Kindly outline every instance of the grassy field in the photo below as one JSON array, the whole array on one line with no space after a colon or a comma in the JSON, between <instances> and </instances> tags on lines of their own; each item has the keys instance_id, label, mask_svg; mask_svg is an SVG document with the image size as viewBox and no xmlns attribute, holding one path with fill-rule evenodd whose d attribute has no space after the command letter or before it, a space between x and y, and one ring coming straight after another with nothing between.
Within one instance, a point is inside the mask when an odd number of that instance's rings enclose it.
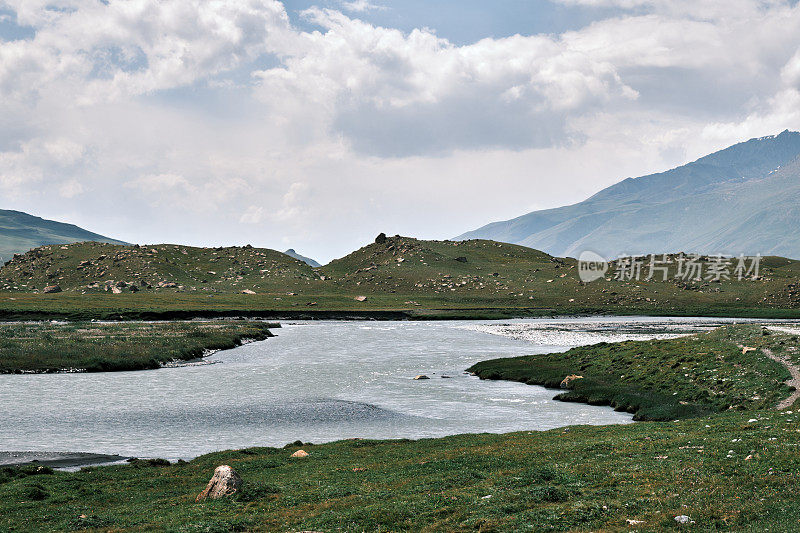
<instances>
[{"instance_id":1,"label":"grassy field","mask_svg":"<svg viewBox=\"0 0 800 533\"><path fill-rule=\"evenodd\" d=\"M800 318L800 262L776 257L763 258L758 279L685 282L671 278L637 282L615 280L612 269L606 277L588 284L579 279L576 259L556 258L530 248L487 241L425 241L393 236L382 243L373 243L317 269L276 251L245 247L217 249L164 245L138 247L91 243L41 247L15 259L0 269L0 318L174 318L239 314L264 317L483 318L577 314L631 314L685 316L689 315L776 318ZM57 285L62 293L42 294L43 288Z\"/></svg>"},{"instance_id":2,"label":"grassy field","mask_svg":"<svg viewBox=\"0 0 800 533\"><path fill-rule=\"evenodd\" d=\"M153 369L172 361L183 361L201 357L209 351L234 348L247 339L262 340L272 335L268 329L277 325L251 321L208 321L203 322L142 323L134 322L112 324L104 323L12 323L0 324L0 373L43 372L78 370L91 372Z\"/></svg>"},{"instance_id":3,"label":"grassy field","mask_svg":"<svg viewBox=\"0 0 800 533\"><path fill-rule=\"evenodd\" d=\"M674 422L643 422L628 426L580 427L502 435L465 435L425 441L375 441L354 440L302 448L311 455L306 459L289 458L298 447L283 449L254 449L213 453L184 464L158 466L144 460L132 466L88 468L76 473L47 473L25 476L16 469L0 470L0 531L88 530L93 531L460 531L658 531L675 529L675 516L688 515L696 524L686 530L795 531L800 527L800 500L795 496L800 477L800 424L797 413L756 410ZM232 465L246 481L241 493L227 500L195 504L194 499L220 464ZM626 520L643 522L629 529Z\"/></svg>"},{"instance_id":4,"label":"grassy field","mask_svg":"<svg viewBox=\"0 0 800 533\"><path fill-rule=\"evenodd\" d=\"M288 445L284 449L261 448L211 453L187 463L168 465L161 461L138 461L130 466L88 468L73 474L30 468L0 470L0 530L181 531L658 531L668 530L793 531L800 528L800 502L795 495L800 479L800 412L775 410L773 405L791 392L779 382L787 376L759 351L748 351L748 360L736 358L741 344L770 349L799 364L797 337L786 334L763 334L759 328L737 326L687 339L618 345L621 361L638 353L626 372L615 383L633 383L640 391L675 390L680 398L694 398L713 414L681 413L684 419L602 427L570 427L544 432L525 432L503 435L461 435L441 439L385 441L352 440L320 445ZM231 464L246 481L241 491L229 499L195 504L194 499L220 464ZM709 400L701 392L717 390L711 381L734 382L719 399ZM670 371L649 372L682 353L686 356ZM610 356L595 367L611 373L615 363ZM302 447L310 457L298 460L289 456ZM691 522L679 525L674 518L684 516ZM703 376L720 373L715 379Z\"/></svg>"},{"instance_id":5,"label":"grassy field","mask_svg":"<svg viewBox=\"0 0 800 533\"><path fill-rule=\"evenodd\" d=\"M782 383L791 377L785 366L765 357L761 349L765 347L778 354L794 358L797 354L797 337L774 334L755 325L724 326L707 333L667 340L606 343L574 348L564 353L535 355L486 361L474 365L470 370L483 379L503 379L558 388L567 375L579 375L583 377L573 381L569 389L559 395L559 399L601 405L610 405L617 409L632 412L640 420L668 420L732 409L743 410L764 409L777 404L779 400L789 395L790 389ZM744 353L744 346L755 349Z\"/></svg>"}]
</instances>

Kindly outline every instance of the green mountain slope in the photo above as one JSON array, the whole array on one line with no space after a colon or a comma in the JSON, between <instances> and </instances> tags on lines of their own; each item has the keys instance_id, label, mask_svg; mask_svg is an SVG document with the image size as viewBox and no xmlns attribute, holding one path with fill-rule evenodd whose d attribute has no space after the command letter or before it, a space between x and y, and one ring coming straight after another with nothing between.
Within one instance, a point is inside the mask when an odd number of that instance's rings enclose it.
<instances>
[{"instance_id":1,"label":"green mountain slope","mask_svg":"<svg viewBox=\"0 0 800 533\"><path fill-rule=\"evenodd\" d=\"M749 140L670 171L623 181L576 205L535 212L507 221L494 223L461 235L458 239L482 238L520 244L556 254L575 257L585 250L595 251L609 257L625 254L668 253L682 250L686 252L777 255L800 258L800 237L795 230L800 222L800 133L785 131L779 135Z\"/></svg>"},{"instance_id":2,"label":"green mountain slope","mask_svg":"<svg viewBox=\"0 0 800 533\"><path fill-rule=\"evenodd\" d=\"M10 210L0 210L0 262L10 261L14 254L23 253L33 248L49 244L61 244L85 241L94 241L121 244L125 243L85 230L74 225L44 219L21 212Z\"/></svg>"},{"instance_id":3,"label":"green mountain slope","mask_svg":"<svg viewBox=\"0 0 800 533\"><path fill-rule=\"evenodd\" d=\"M800 262L778 257L764 257L758 278L739 281L731 270L731 279L692 281L675 280L675 262L667 280L629 281L614 279L614 263L605 277L589 284L580 281L576 259L555 257L527 247L484 240L456 241L426 241L397 236L379 240L317 269L277 251L249 247L197 248L174 245L125 246L97 243L45 246L16 257L0 270L0 310L8 317L33 313L89 316L160 316L167 312L182 316L249 313L273 317L280 311L293 311L292 317L302 313L351 312L389 312L406 316L450 316L473 317L593 313L667 315L800 316ZM41 294L45 288L58 285L62 294ZM701 258L706 274L712 258Z\"/></svg>"},{"instance_id":4,"label":"green mountain slope","mask_svg":"<svg viewBox=\"0 0 800 533\"><path fill-rule=\"evenodd\" d=\"M66 245L51 245L38 248L16 257L0 270L0 283L4 289L40 290L47 286L57 285L64 291L85 292L196 291L212 293L233 293L247 290L273 292L283 292L286 287L305 287L313 279L318 278L310 266L303 262L276 251L251 247L203 248L165 244L142 246L117 245L93 242L82 242Z\"/></svg>"}]
</instances>

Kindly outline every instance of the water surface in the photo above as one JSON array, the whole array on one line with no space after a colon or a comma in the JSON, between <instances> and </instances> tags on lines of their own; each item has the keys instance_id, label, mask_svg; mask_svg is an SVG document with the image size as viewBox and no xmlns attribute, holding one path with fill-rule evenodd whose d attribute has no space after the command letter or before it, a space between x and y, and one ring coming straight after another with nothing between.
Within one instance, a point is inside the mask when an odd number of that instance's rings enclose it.
<instances>
[{"instance_id":1,"label":"water surface","mask_svg":"<svg viewBox=\"0 0 800 533\"><path fill-rule=\"evenodd\" d=\"M189 458L211 451L252 446L280 446L295 440L322 442L347 438L422 438L464 433L540 430L575 424L614 424L631 422L631 416L608 408L553 401L554 391L516 383L481 381L463 371L474 363L490 358L565 350L574 345L631 338L647 338L691 331L715 321L692 319L603 318L550 320L443 322L329 322L285 323L274 338L215 354L205 364L149 371L90 374L0 375L0 450L79 451L144 457ZM412 380L417 374L427 374L431 380Z\"/></svg>"}]
</instances>

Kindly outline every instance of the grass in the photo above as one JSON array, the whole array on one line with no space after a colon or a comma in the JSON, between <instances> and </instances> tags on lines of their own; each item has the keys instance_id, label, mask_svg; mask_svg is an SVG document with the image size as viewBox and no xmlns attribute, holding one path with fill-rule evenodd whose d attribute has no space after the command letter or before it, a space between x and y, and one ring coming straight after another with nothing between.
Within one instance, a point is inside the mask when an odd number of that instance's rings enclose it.
<instances>
[{"instance_id":1,"label":"grass","mask_svg":"<svg viewBox=\"0 0 800 533\"><path fill-rule=\"evenodd\" d=\"M419 240L393 236L381 244L373 243L318 269L275 251L249 247L197 248L176 245L130 246L90 243L41 247L13 260L0 270L0 318L172 318L239 314L264 317L476 318L578 314L627 314L685 316L689 315L776 318L800 318L800 262L781 258L764 258L759 279L683 283L677 280L617 281L612 276L587 284L579 281L576 259L554 257L526 247L481 240L457 242ZM58 285L64 292L57 294L41 294L45 286Z\"/></svg>"},{"instance_id":2,"label":"grass","mask_svg":"<svg viewBox=\"0 0 800 533\"><path fill-rule=\"evenodd\" d=\"M798 337L786 334L763 334L760 328L735 326L685 339L595 346L598 359L584 371L616 373L618 364L627 370L613 384L635 385L641 392L672 391L712 413L686 412L683 419L601 427L577 426L542 432L521 432L503 435L462 435L438 439L381 441L350 440L320 445L293 443L282 449L259 448L212 453L186 463L168 465L163 461L138 461L129 466L96 467L69 474L29 468L0 470L0 531L86 530L91 531L586 531L668 530L789 531L800 529L800 502L795 495L800 473L800 412L772 409L790 391L779 383L787 375L757 350L742 360L739 344L768 349L797 361ZM195 503L194 499L220 464L231 464L246 482L239 494L224 500ZM289 456L300 447L310 454L305 460ZM680 526L674 517L686 515L695 523ZM567 359L577 361L590 352L575 351Z\"/></svg>"},{"instance_id":3,"label":"grass","mask_svg":"<svg viewBox=\"0 0 800 533\"><path fill-rule=\"evenodd\" d=\"M262 340L272 335L268 329L277 325L250 321L209 321L201 322L145 323L132 322L115 324L101 323L0 323L0 373L47 372L78 370L91 372L154 369L167 362L189 360L201 357L209 351L234 348L247 339Z\"/></svg>"},{"instance_id":4,"label":"grass","mask_svg":"<svg viewBox=\"0 0 800 533\"><path fill-rule=\"evenodd\" d=\"M628 530L626 520L641 520L638 531L675 530L674 516L688 515L696 524L685 529L746 531L791 531L800 527L800 502L794 494L800 472L800 426L797 415L764 411L724 414L675 422L647 422L628 426L580 427L502 435L466 435L422 441L346 441L303 448L311 455L302 461L289 457L299 447L284 449L261 448L210 454L184 464L157 466L145 461L129 466L88 468L76 473L58 473L0 478L0 530L17 531L73 530L108 531L615 531ZM194 500L219 464L231 464L246 481L241 493L231 499L197 504Z\"/></svg>"},{"instance_id":5,"label":"grass","mask_svg":"<svg viewBox=\"0 0 800 533\"><path fill-rule=\"evenodd\" d=\"M736 325L722 327L706 333L666 340L638 341L599 344L574 348L564 353L535 355L482 361L469 369L482 379L501 379L558 388L567 375L581 375L557 399L611 406L618 410L634 413L637 420L668 420L712 413L730 409L745 410L764 409L775 405L790 394L790 389L783 382L791 377L786 367L765 357L759 349L769 347L779 354L795 354L797 338L773 334L755 325ZM743 354L743 346L757 349Z\"/></svg>"}]
</instances>

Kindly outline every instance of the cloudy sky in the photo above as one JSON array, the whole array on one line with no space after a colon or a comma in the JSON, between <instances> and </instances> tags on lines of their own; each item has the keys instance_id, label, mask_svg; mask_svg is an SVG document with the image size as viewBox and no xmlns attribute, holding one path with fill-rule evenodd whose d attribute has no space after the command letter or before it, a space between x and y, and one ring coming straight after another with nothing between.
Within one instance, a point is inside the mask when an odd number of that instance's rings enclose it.
<instances>
[{"instance_id":1,"label":"cloudy sky","mask_svg":"<svg viewBox=\"0 0 800 533\"><path fill-rule=\"evenodd\" d=\"M494 220L575 202L619 180L673 167L739 141L800 127L800 7L795 0L401 0L0 0L0 206L69 222L134 243L172 242L199 245L246 244L282 249L290 247L324 261L344 254L383 233L446 239Z\"/></svg>"}]
</instances>

